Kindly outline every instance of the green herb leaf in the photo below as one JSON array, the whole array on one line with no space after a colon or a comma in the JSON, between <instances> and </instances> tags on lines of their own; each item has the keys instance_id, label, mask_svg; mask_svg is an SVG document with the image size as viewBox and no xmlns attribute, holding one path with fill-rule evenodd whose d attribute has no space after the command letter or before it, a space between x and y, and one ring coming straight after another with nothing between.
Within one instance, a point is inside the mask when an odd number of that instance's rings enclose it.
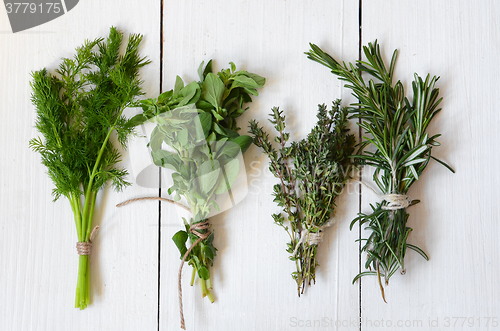
<instances>
[{"instance_id":1,"label":"green herb leaf","mask_svg":"<svg viewBox=\"0 0 500 331\"><path fill-rule=\"evenodd\" d=\"M124 148L136 125L142 124L156 113L157 107L154 102L139 103L138 98L143 95L139 73L140 68L151 62L139 56L139 50L142 39L141 35L130 35L124 52L122 46L123 34L112 26L108 37L85 42L82 46L77 48L74 58L63 58L54 75L45 69L32 73L32 92L31 99L37 111L36 128L44 138L36 137L30 141L30 147L41 155L42 162L46 167L55 187L52 192L55 200L65 195L70 202L74 215L78 242L89 242L93 226L94 206L100 206L96 203L98 191L110 181L115 190L119 191L131 184L125 180L128 174L126 170L118 167L121 157L119 150L112 143L111 135L115 135L119 144ZM89 303L88 264L80 264L75 303L75 307L85 309ZM127 120L122 114L125 108L143 106L144 113Z\"/></svg>"},{"instance_id":2,"label":"green herb leaf","mask_svg":"<svg viewBox=\"0 0 500 331\"><path fill-rule=\"evenodd\" d=\"M254 120L250 122L250 129L255 145L263 149L270 161L270 170L280 183L274 186L274 201L282 208L284 213L272 214L273 222L283 228L292 240L287 245L287 252L292 254L289 259L296 262L296 271L291 274L297 283L299 296L311 282L315 281L315 271L319 261L316 256L318 243L313 243L308 240L301 242L305 230L310 234L321 232L328 227L334 210L336 198L342 190L349 177L350 171L354 165L351 160L354 149L355 140L353 135L348 133L348 109L340 106L340 100L337 100L329 112L324 104L319 106L317 116L318 120L316 125L308 135L306 139L288 145L289 133L285 131L286 126L284 113L276 107L271 110L270 121L278 132L273 141ZM282 214L286 214L289 226L285 224L285 218ZM273 146L272 141L278 143L277 149Z\"/></svg>"},{"instance_id":3,"label":"green herb leaf","mask_svg":"<svg viewBox=\"0 0 500 331\"><path fill-rule=\"evenodd\" d=\"M184 231L181 230L174 234L173 238L172 239L179 250L180 254L180 255L181 260L187 251L186 243L188 238L188 232Z\"/></svg>"},{"instance_id":4,"label":"green herb leaf","mask_svg":"<svg viewBox=\"0 0 500 331\"><path fill-rule=\"evenodd\" d=\"M227 192L235 182L240 170L240 164L239 159L235 158L223 165L223 177L216 189L214 194L221 194Z\"/></svg>"},{"instance_id":5,"label":"green herb leaf","mask_svg":"<svg viewBox=\"0 0 500 331\"><path fill-rule=\"evenodd\" d=\"M224 91L225 87L223 83L218 76L212 73L208 73L203 82L202 89L202 98L208 102L214 107L217 108L221 106L222 98Z\"/></svg>"},{"instance_id":6,"label":"green herb leaf","mask_svg":"<svg viewBox=\"0 0 500 331\"><path fill-rule=\"evenodd\" d=\"M210 279L210 274L207 268L203 265L198 269L198 275L201 279L206 280Z\"/></svg>"},{"instance_id":7,"label":"green herb leaf","mask_svg":"<svg viewBox=\"0 0 500 331\"><path fill-rule=\"evenodd\" d=\"M214 187L216 185L221 173L221 169L217 160L210 160L205 162L197 169L196 174L201 193L204 195L208 194Z\"/></svg>"},{"instance_id":8,"label":"green herb leaf","mask_svg":"<svg viewBox=\"0 0 500 331\"><path fill-rule=\"evenodd\" d=\"M367 132L355 157L361 164L375 167L373 179L383 194L406 195L410 187L420 176L431 159L432 148L440 145L435 139L441 135L436 135L430 138L426 130L430 122L440 110L438 106L442 99L438 99L439 89L434 87L439 77L427 76L424 80L416 74L412 83L413 97L412 102L405 95L403 85L399 80L393 84L396 60L398 52L394 51L388 70L382 58L379 45L375 42L363 47L366 61L358 61L354 64L340 63L324 52L316 45L311 44L311 49L307 54L309 58L327 67L342 80L346 82L345 86L351 90L358 101L352 105L352 117L359 119L359 126ZM385 278L386 285L390 278L399 269L404 270L404 259L407 248L413 249L427 259L427 255L419 248L406 242L411 229L406 226L409 215L405 208L395 209L388 208L388 202L384 201L372 206L372 213L360 213L351 224L351 228L357 221L361 225L368 224L366 228L370 233L362 249L367 255L366 267L377 271L361 272L354 280L366 275L377 275L383 298L384 292L381 277ZM375 151L364 151L368 145L373 145ZM408 207L414 204L419 200L412 200ZM438 160L442 164L453 170L443 162Z\"/></svg>"}]
</instances>

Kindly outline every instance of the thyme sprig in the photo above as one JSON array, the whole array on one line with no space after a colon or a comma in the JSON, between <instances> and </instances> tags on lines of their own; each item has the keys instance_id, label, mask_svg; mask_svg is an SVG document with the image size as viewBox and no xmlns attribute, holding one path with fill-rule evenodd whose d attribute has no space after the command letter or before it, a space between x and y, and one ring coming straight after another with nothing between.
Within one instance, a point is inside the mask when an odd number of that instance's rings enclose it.
<instances>
[{"instance_id":1,"label":"thyme sprig","mask_svg":"<svg viewBox=\"0 0 500 331\"><path fill-rule=\"evenodd\" d=\"M333 74L346 82L345 87L351 89L358 102L351 104L352 117L360 119L358 124L366 133L355 157L361 164L374 166L373 180L384 195L391 194L406 196L412 184L418 180L432 158L447 167L450 171L455 172L450 166L431 155L432 148L441 144L436 140L441 134L431 136L426 132L431 121L440 110L439 105L443 98L438 98L439 90L435 86L439 77L427 75L424 80L415 73L412 84L413 100L406 98L403 84L399 80L393 84L395 66L398 52L394 52L388 69L381 55L379 46L376 41L363 47L366 61L358 61L354 64L340 63L315 45L310 43L311 49L307 54L309 58L331 69ZM394 210L387 209L388 201L383 201L372 206L372 213L361 213L351 222L351 230L356 221L361 225L368 224L367 229L372 232L367 239L362 239L365 243L361 250L367 253L367 260L364 266L371 271L362 272L355 277L353 283L362 276L377 275L382 296L385 302L384 288L381 279L382 274L387 286L391 276L399 269L405 273L404 258L407 248L412 249L428 260L426 253L417 246L407 243L407 238L412 229L406 225L409 215L405 208ZM368 74L369 79L363 79L362 73ZM365 150L369 146L373 146L375 151ZM413 200L410 205L416 204L420 200Z\"/></svg>"},{"instance_id":2,"label":"thyme sprig","mask_svg":"<svg viewBox=\"0 0 500 331\"><path fill-rule=\"evenodd\" d=\"M269 168L272 174L281 181L274 186L274 201L283 209L283 213L277 213L272 215L274 222L285 230L290 237L290 241L287 245L287 252L291 254L290 259L296 263L296 271L292 273L292 277L297 283L299 296L303 293L307 285L311 285L311 281L315 282L315 273L318 262L316 256L319 243L324 229L332 224L332 217L334 213L336 199L343 189L353 165L349 157L354 151L355 140L353 134L348 134L347 108L340 106L340 100L336 100L328 112L326 105L319 105L317 117L319 121L305 139L287 145L290 135L285 130L285 117L280 109L274 106L270 115L270 120L279 134L273 139L278 145L278 149L274 148L267 133L254 121L250 121L250 131L254 138L254 144L263 149L270 161ZM284 225L287 219L290 225ZM311 237L317 238L311 241Z\"/></svg>"},{"instance_id":3,"label":"thyme sprig","mask_svg":"<svg viewBox=\"0 0 500 331\"><path fill-rule=\"evenodd\" d=\"M47 167L48 173L55 186L52 192L54 201L65 195L70 202L75 220L78 242L89 242L90 238L97 194L110 180L115 190L119 191L130 185L125 179L127 171L116 166L122 156L110 141L111 134L115 134L121 147L125 148L129 136L133 133L134 123L122 115L125 108L138 106L137 97L142 95L138 70L150 62L139 56L139 47L142 40L142 35L130 35L124 56L119 54L123 36L116 28L112 27L107 40L100 38L87 42L77 49L74 59L64 58L55 74L49 74L45 68L33 73L32 90L32 101L37 110L36 127L43 137L33 138L29 144L34 151L40 153L42 162ZM75 307L83 310L89 303L89 267L87 255L80 255Z\"/></svg>"}]
</instances>

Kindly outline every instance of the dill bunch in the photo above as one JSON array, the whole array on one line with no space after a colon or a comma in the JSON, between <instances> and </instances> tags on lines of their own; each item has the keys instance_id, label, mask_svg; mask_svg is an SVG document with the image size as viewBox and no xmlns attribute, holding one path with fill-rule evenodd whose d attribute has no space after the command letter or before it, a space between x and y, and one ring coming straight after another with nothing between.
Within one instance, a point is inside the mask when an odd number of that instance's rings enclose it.
<instances>
[{"instance_id":1,"label":"dill bunch","mask_svg":"<svg viewBox=\"0 0 500 331\"><path fill-rule=\"evenodd\" d=\"M51 74L45 69L32 73L31 87L32 91L31 99L37 111L36 127L42 136L31 139L29 144L32 149L40 154L42 163L47 167L47 171L55 186L52 192L55 201L64 196L69 200L74 216L77 235L79 243L92 243L91 233L97 194L110 180L115 190L119 191L131 184L126 181L127 171L116 166L121 157L119 150L110 143L110 136L114 134L122 148L126 148L126 143L134 129L134 122L121 115L126 107L138 107L137 97L142 95L139 69L150 62L139 56L139 47L143 36L134 34L130 35L125 53L120 55L123 34L112 26L107 40L100 38L86 42L77 49L74 58L63 58L55 74ZM75 303L76 308L85 309L89 303L89 256L79 253L79 267Z\"/></svg>"},{"instance_id":2,"label":"dill bunch","mask_svg":"<svg viewBox=\"0 0 500 331\"><path fill-rule=\"evenodd\" d=\"M263 149L270 161L269 169L274 176L279 179L281 183L274 185L274 201L283 209L283 213L277 213L272 215L274 222L285 230L290 237L290 241L287 245L287 252L291 254L290 259L296 263L296 271L291 274L298 287L298 295L304 292L306 285L311 285L311 281L315 281L315 271L318 264L316 256L318 246L322 239L323 231L333 223L332 218L335 211L336 199L342 192L354 164L350 158L354 151L355 140L354 135L348 133L348 109L340 106L340 100L336 100L328 112L326 105L319 105L317 116L318 120L315 126L305 139L287 145L289 138L289 133L285 132L285 117L278 107L274 107L270 116L270 121L278 133L274 140L279 145L278 149L274 148L269 136L256 121L250 121L250 131L254 138L254 144ZM287 220L289 225L285 225Z\"/></svg>"},{"instance_id":3,"label":"dill bunch","mask_svg":"<svg viewBox=\"0 0 500 331\"><path fill-rule=\"evenodd\" d=\"M359 126L366 132L355 157L362 165L368 165L375 168L373 179L381 192L380 196L382 201L371 206L371 213L361 213L351 222L351 229L357 221L361 226L366 224L370 234L364 241L362 251L367 253L367 260L364 267L370 270L362 272L354 278L353 283L362 276L377 275L382 296L385 302L384 286L381 279L383 275L386 287L391 277L398 269L405 274L404 257L408 248L415 251L428 260L426 253L418 247L407 242L408 237L412 229L406 225L409 215L406 208L421 201L411 200L407 195L410 188L420 177L431 160L435 160L454 172L450 166L431 155L432 148L441 144L436 140L441 134L431 136L426 132L431 121L441 110L439 106L443 98L438 98L439 90L435 86L439 77L427 75L424 80L415 73L412 85L413 99L406 98L403 84L399 80L393 84L395 66L398 52L394 51L389 67L387 68L381 55L379 46L376 41L363 47L366 61L358 61L354 64L340 63L315 45L310 43L311 49L307 54L308 58L327 67L341 80L346 82L345 87L351 89L358 102L351 104L352 117L359 119ZM369 79L363 79L362 74L366 74ZM370 145L375 151L366 150Z\"/></svg>"}]
</instances>

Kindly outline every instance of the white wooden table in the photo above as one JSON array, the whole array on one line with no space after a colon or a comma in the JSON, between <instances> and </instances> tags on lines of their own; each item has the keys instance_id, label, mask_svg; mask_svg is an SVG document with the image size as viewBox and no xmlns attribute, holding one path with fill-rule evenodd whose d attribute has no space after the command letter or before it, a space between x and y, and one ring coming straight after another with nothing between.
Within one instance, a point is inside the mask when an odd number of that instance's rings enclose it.
<instances>
[{"instance_id":1,"label":"white wooden table","mask_svg":"<svg viewBox=\"0 0 500 331\"><path fill-rule=\"evenodd\" d=\"M23 32L12 34L4 7L0 8L0 330L179 330L177 287L179 254L170 238L182 226L174 206L155 203L138 203L119 210L113 205L129 198L158 194L158 188L143 188L136 184L119 194L109 189L102 193L95 222L100 225L91 260L92 305L82 312L73 308L77 272L76 235L70 206L65 199L52 203L52 184L38 156L28 148L28 140L38 134L34 128L35 111L30 101L30 72L44 67L54 70L61 57L68 57L85 40L107 35L110 26L145 35L142 53L154 61L142 71L148 98L173 87L176 74L188 80L196 79L199 62L213 59L217 71L232 61L239 67L266 76L267 84L239 122L243 129L252 117L264 124L272 105L285 109L295 139L303 138L314 124L317 103L328 103L341 96L347 103L354 99L326 69L306 59L309 41L318 44L337 58L351 62L358 58L360 46L378 39L387 58L396 47L400 50L397 75L409 89L413 73L439 75L443 109L429 129L443 134L434 155L447 161L457 170L454 175L434 162L409 193L423 202L411 208L409 224L413 229L409 241L423 248L430 256L429 263L410 250L406 256L407 275L395 275L386 291L387 305L381 300L376 277L362 279L361 283L350 284L359 269L358 227L349 232L349 223L359 211L369 211L368 203L378 198L352 183L338 203L338 223L327 231L319 251L317 283L298 299L291 275L293 267L285 251L286 233L272 222L271 213L279 210L272 200L271 189L275 181L267 169L267 160L254 145L245 155L250 194L239 205L211 219L215 229L218 255L212 271L216 303L201 298L199 287L189 288L190 267L184 268L184 310L188 330L491 330L500 329L499 207L497 188L500 183L498 139L500 78L500 2L492 0L477 3L465 0L415 1L380 0L348 1L307 1L155 0L135 2L82 0L73 10L55 20ZM129 153L124 164L130 166Z\"/></svg>"}]
</instances>

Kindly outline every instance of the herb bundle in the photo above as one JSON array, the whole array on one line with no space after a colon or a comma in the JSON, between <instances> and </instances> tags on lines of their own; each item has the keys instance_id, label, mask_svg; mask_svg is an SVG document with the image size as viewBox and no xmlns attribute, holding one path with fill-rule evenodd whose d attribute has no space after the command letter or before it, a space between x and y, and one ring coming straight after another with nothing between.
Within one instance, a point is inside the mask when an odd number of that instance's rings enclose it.
<instances>
[{"instance_id":1,"label":"herb bundle","mask_svg":"<svg viewBox=\"0 0 500 331\"><path fill-rule=\"evenodd\" d=\"M311 285L311 281L315 281L315 271L318 264L316 256L318 246L322 240L323 230L332 224L336 198L342 191L349 177L353 164L349 158L354 151L355 140L353 135L348 133L347 107L340 107L340 100L337 100L328 112L326 105L319 105L317 117L319 121L305 139L287 145L289 138L289 133L285 132L285 117L282 111L275 107L270 115L270 121L274 126L278 134L274 139L279 145L278 149L274 148L267 133L254 121L250 121L250 131L254 137L254 144L263 149L270 160L269 169L274 176L280 179L280 183L274 186L274 201L283 209L283 213L272 214L275 223L285 229L291 239L286 252L291 253L290 260L295 261L296 271L292 273L292 277L297 283L299 296L304 292L306 285ZM290 226L284 224L287 219Z\"/></svg>"},{"instance_id":2,"label":"herb bundle","mask_svg":"<svg viewBox=\"0 0 500 331\"><path fill-rule=\"evenodd\" d=\"M30 140L30 147L35 151L40 153L42 162L48 168L48 174L54 183L55 187L52 192L55 201L62 196L68 197L74 216L78 240L79 267L75 303L76 308L85 309L89 303L89 255L94 231L91 232L97 194L110 180L115 190L121 190L130 184L124 180L128 172L115 166L120 160L121 154L110 142L111 133L116 134L119 144L125 149L128 137L132 134L134 126L132 120L127 120L122 114L125 108L138 106L136 98L142 94L138 77L139 69L149 63L145 58L140 58L138 50L142 39L142 35L130 35L125 54L121 56L119 51L123 37L122 33L112 27L106 42L102 37L85 43L77 49L74 59L64 58L56 71L57 75L51 75L44 69L33 73L32 90L32 101L37 110L36 128L43 136L43 142L40 137Z\"/></svg>"},{"instance_id":3,"label":"herb bundle","mask_svg":"<svg viewBox=\"0 0 500 331\"><path fill-rule=\"evenodd\" d=\"M414 250L428 261L428 257L423 250L414 245L407 243L407 238L412 229L406 225L409 215L406 208L419 202L408 197L407 193L412 184L419 178L431 159L438 161L454 173L451 167L431 155L432 147L441 145L436 141L440 134L430 136L426 131L431 121L442 108L438 108L442 98L438 99L439 89L434 86L439 77L427 75L424 80L416 74L412 83L413 97L412 102L405 95L403 84L399 81L393 84L394 71L398 52L395 49L388 69L384 63L379 46L376 41L363 47L366 61L357 61L355 65L341 64L315 45L311 44L311 49L307 54L309 58L331 69L332 73L348 84L344 85L350 89L359 101L352 104L351 110L354 117L359 119L359 125L366 133L355 157L363 164L376 167L372 178L382 193L381 197L383 201L371 206L372 210L370 214L361 213L351 224L351 228L357 221L361 225L368 224L367 229L372 232L367 239L362 239L365 243L361 250L367 253L367 260L364 266L371 271L362 272L355 277L353 282L362 276L377 275L382 296L385 302L384 288L381 279L383 274L387 286L391 276L399 269L405 274L404 259L407 247ZM370 77L367 81L361 77L364 72ZM370 145L374 147L375 151L364 150Z\"/></svg>"},{"instance_id":4,"label":"herb bundle","mask_svg":"<svg viewBox=\"0 0 500 331\"><path fill-rule=\"evenodd\" d=\"M203 297L207 296L211 302L215 301L211 293L212 285L209 271L217 252L213 244L214 234L207 219L213 208L219 210L216 197L228 193L237 178L241 165L238 156L245 152L253 140L250 136L239 135L236 119L248 109L243 107L244 103L251 102L251 95L258 95L257 89L263 87L265 79L255 74L242 70L236 71L235 65L231 62L231 68L222 70L216 74L212 73L211 60L203 70L203 62L198 71L201 80L185 85L181 78L177 77L174 89L161 94L157 99L150 99L143 102L144 113L135 118L138 122L153 118L157 125L151 134L150 145L153 160L155 164L172 170L173 185L169 188L168 193L174 196L174 201L179 201L182 195L187 201L193 216L189 221L184 220L186 229L177 232L172 238L179 250L182 261L179 273L179 285L181 320L181 327L185 329L182 308L181 272L184 261L193 267L191 286L198 275ZM190 248L185 247L189 237L191 243Z\"/></svg>"}]
</instances>

